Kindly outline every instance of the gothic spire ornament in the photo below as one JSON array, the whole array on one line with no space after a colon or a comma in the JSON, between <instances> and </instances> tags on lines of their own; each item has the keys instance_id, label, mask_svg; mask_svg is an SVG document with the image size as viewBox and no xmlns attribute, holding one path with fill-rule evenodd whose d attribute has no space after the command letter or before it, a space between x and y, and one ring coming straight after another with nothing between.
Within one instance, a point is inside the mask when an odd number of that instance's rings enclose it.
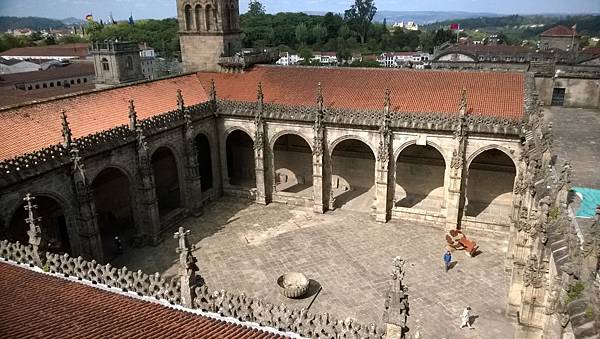
<instances>
[{"instance_id":1,"label":"gothic spire ornament","mask_svg":"<svg viewBox=\"0 0 600 339\"><path fill-rule=\"evenodd\" d=\"M135 132L137 128L137 113L135 110L134 101L135 100L131 99L129 101L129 128L130 130Z\"/></svg>"},{"instance_id":2,"label":"gothic spire ornament","mask_svg":"<svg viewBox=\"0 0 600 339\"><path fill-rule=\"evenodd\" d=\"M209 97L210 101L214 103L217 99L217 95L215 83L214 79L211 79L210 89L209 93Z\"/></svg>"},{"instance_id":3,"label":"gothic spire ornament","mask_svg":"<svg viewBox=\"0 0 600 339\"><path fill-rule=\"evenodd\" d=\"M72 140L72 134L67 118L66 112L63 108L61 111L62 131L64 146L67 147L67 148L71 146Z\"/></svg>"},{"instance_id":4,"label":"gothic spire ornament","mask_svg":"<svg viewBox=\"0 0 600 339\"><path fill-rule=\"evenodd\" d=\"M177 105L178 109L183 111L185 108L184 104L184 100L183 98L181 89L177 89Z\"/></svg>"},{"instance_id":5,"label":"gothic spire ornament","mask_svg":"<svg viewBox=\"0 0 600 339\"><path fill-rule=\"evenodd\" d=\"M466 88L463 88L461 92L461 96L459 104L459 112L460 116L463 116L467 114L467 92Z\"/></svg>"}]
</instances>

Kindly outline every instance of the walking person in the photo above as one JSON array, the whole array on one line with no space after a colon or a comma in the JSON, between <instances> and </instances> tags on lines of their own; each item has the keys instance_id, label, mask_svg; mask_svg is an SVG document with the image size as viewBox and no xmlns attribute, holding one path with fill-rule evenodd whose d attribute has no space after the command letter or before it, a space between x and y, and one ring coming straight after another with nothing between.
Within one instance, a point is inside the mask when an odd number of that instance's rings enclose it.
<instances>
[{"instance_id":1,"label":"walking person","mask_svg":"<svg viewBox=\"0 0 600 339\"><path fill-rule=\"evenodd\" d=\"M470 311L471 309L468 305L463 311L461 315L461 323L460 328L462 328L466 326L470 329L474 329L473 328L470 323Z\"/></svg>"},{"instance_id":2,"label":"walking person","mask_svg":"<svg viewBox=\"0 0 600 339\"><path fill-rule=\"evenodd\" d=\"M452 256L450 251L446 251L446 252L443 257L445 265L445 268L446 274L450 268L450 264L452 260Z\"/></svg>"}]
</instances>

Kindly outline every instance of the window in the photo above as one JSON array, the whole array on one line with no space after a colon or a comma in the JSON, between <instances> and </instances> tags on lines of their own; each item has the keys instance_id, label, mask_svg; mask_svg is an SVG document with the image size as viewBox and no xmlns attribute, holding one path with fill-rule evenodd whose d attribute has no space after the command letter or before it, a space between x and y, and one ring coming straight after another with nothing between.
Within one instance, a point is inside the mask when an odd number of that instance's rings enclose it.
<instances>
[{"instance_id":1,"label":"window","mask_svg":"<svg viewBox=\"0 0 600 339\"><path fill-rule=\"evenodd\" d=\"M210 5L207 5L205 9L205 18L206 30L209 31L210 31L211 27L212 13L212 9Z\"/></svg>"},{"instance_id":2,"label":"window","mask_svg":"<svg viewBox=\"0 0 600 339\"><path fill-rule=\"evenodd\" d=\"M195 10L195 21L196 29L197 31L201 31L203 28L203 11L201 5L196 5Z\"/></svg>"},{"instance_id":3,"label":"window","mask_svg":"<svg viewBox=\"0 0 600 339\"><path fill-rule=\"evenodd\" d=\"M36 84L35 87L35 89L40 89L40 85L38 84Z\"/></svg>"},{"instance_id":4,"label":"window","mask_svg":"<svg viewBox=\"0 0 600 339\"><path fill-rule=\"evenodd\" d=\"M43 83L43 88L47 88L47 83Z\"/></svg>"},{"instance_id":5,"label":"window","mask_svg":"<svg viewBox=\"0 0 600 339\"><path fill-rule=\"evenodd\" d=\"M33 88L30 84L27 88L28 90L32 90Z\"/></svg>"},{"instance_id":6,"label":"window","mask_svg":"<svg viewBox=\"0 0 600 339\"><path fill-rule=\"evenodd\" d=\"M54 86L54 82L50 82L50 87L53 88Z\"/></svg>"},{"instance_id":7,"label":"window","mask_svg":"<svg viewBox=\"0 0 600 339\"><path fill-rule=\"evenodd\" d=\"M506 58L505 56L505 61L508 62L512 61L512 58L508 56Z\"/></svg>"},{"instance_id":8,"label":"window","mask_svg":"<svg viewBox=\"0 0 600 339\"><path fill-rule=\"evenodd\" d=\"M77 79L77 84L80 84L81 83L81 79Z\"/></svg>"},{"instance_id":9,"label":"window","mask_svg":"<svg viewBox=\"0 0 600 339\"><path fill-rule=\"evenodd\" d=\"M524 57L520 57L519 60L519 62L524 62L525 60L525 58Z\"/></svg>"},{"instance_id":10,"label":"window","mask_svg":"<svg viewBox=\"0 0 600 339\"><path fill-rule=\"evenodd\" d=\"M71 79L70 82L71 86L72 85L75 83L73 79Z\"/></svg>"},{"instance_id":11,"label":"window","mask_svg":"<svg viewBox=\"0 0 600 339\"><path fill-rule=\"evenodd\" d=\"M187 5L186 5L184 10L185 12L185 29L188 31L192 29L192 8L189 4Z\"/></svg>"},{"instance_id":12,"label":"window","mask_svg":"<svg viewBox=\"0 0 600 339\"><path fill-rule=\"evenodd\" d=\"M87 78L83 78L83 82L86 83L87 83Z\"/></svg>"},{"instance_id":13,"label":"window","mask_svg":"<svg viewBox=\"0 0 600 339\"><path fill-rule=\"evenodd\" d=\"M109 71L110 67L109 69L109 63L107 59L106 58L102 58L101 62L102 64L102 69L105 71Z\"/></svg>"},{"instance_id":14,"label":"window","mask_svg":"<svg viewBox=\"0 0 600 339\"><path fill-rule=\"evenodd\" d=\"M479 56L479 61L484 61L485 59L485 57L483 56Z\"/></svg>"},{"instance_id":15,"label":"window","mask_svg":"<svg viewBox=\"0 0 600 339\"><path fill-rule=\"evenodd\" d=\"M497 62L497 58L495 56L490 59L495 62L496 60Z\"/></svg>"}]
</instances>

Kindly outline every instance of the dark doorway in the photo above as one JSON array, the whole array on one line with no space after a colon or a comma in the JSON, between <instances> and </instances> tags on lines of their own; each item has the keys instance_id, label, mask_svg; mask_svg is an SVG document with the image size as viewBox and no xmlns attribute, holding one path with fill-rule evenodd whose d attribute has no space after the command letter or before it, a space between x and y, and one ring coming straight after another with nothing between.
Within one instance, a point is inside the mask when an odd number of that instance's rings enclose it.
<instances>
[{"instance_id":1,"label":"dark doorway","mask_svg":"<svg viewBox=\"0 0 600 339\"><path fill-rule=\"evenodd\" d=\"M256 187L255 172L255 161L254 156L253 141L248 134L240 130L237 130L232 132L228 135L226 144L227 160L227 166L229 179L229 183L234 186L239 186L248 188L252 188Z\"/></svg>"},{"instance_id":2,"label":"dark doorway","mask_svg":"<svg viewBox=\"0 0 600 339\"><path fill-rule=\"evenodd\" d=\"M410 145L399 154L396 164L396 186L395 193L396 207L417 208L424 210L435 211L439 211L442 206L444 198L444 184L445 162L443 157L437 149L431 146Z\"/></svg>"},{"instance_id":3,"label":"dark doorway","mask_svg":"<svg viewBox=\"0 0 600 339\"><path fill-rule=\"evenodd\" d=\"M274 156L274 169L276 189L279 192L295 193L301 196L311 197L313 195L312 160L312 150L306 141L302 138L293 134L287 134L278 138L275 143L273 148Z\"/></svg>"},{"instance_id":4,"label":"dark doorway","mask_svg":"<svg viewBox=\"0 0 600 339\"><path fill-rule=\"evenodd\" d=\"M94 180L92 184L93 195L94 199L105 261L109 261L121 253L121 249L118 246L115 237L119 238L123 251L132 245L135 234L135 229L133 216L132 212L130 190L130 183L126 174L117 168L111 167L102 171Z\"/></svg>"},{"instance_id":5,"label":"dark doorway","mask_svg":"<svg viewBox=\"0 0 600 339\"><path fill-rule=\"evenodd\" d=\"M180 207L180 191L177 165L175 157L170 149L166 147L161 147L152 154L152 164L157 198L158 202L159 212L161 219L168 214Z\"/></svg>"},{"instance_id":6,"label":"dark doorway","mask_svg":"<svg viewBox=\"0 0 600 339\"><path fill-rule=\"evenodd\" d=\"M71 250L64 212L61 206L55 199L45 196L35 196L35 200L31 201L33 205L38 205L34 215L42 218L38 223L42 232L42 238L40 246L40 250L58 253L70 253ZM15 212L8 229L7 239L12 242L18 241L26 245L29 240L27 233L29 226L25 221L28 217L28 211L24 209L26 203L22 203Z\"/></svg>"},{"instance_id":7,"label":"dark doorway","mask_svg":"<svg viewBox=\"0 0 600 339\"><path fill-rule=\"evenodd\" d=\"M373 207L375 196L375 157L371 149L368 145L361 141L353 139L340 142L334 149L332 153L332 188L335 201L334 207L345 207L351 209L370 212Z\"/></svg>"},{"instance_id":8,"label":"dark doorway","mask_svg":"<svg viewBox=\"0 0 600 339\"><path fill-rule=\"evenodd\" d=\"M562 106L564 105L565 95L565 88L554 88L553 91L551 103L552 106Z\"/></svg>"},{"instance_id":9,"label":"dark doorway","mask_svg":"<svg viewBox=\"0 0 600 339\"><path fill-rule=\"evenodd\" d=\"M209 140L204 134L200 134L196 137L195 142L197 152L199 168L199 173L201 177L201 186L202 192L206 191L213 188L213 180L212 167L211 150Z\"/></svg>"},{"instance_id":10,"label":"dark doorway","mask_svg":"<svg viewBox=\"0 0 600 339\"><path fill-rule=\"evenodd\" d=\"M492 149L484 152L475 157L468 168L468 172L466 194L466 201L463 213L467 216L477 217L486 220L507 222L512 214L512 195L516 170L514 163L510 157L500 150Z\"/></svg>"}]
</instances>

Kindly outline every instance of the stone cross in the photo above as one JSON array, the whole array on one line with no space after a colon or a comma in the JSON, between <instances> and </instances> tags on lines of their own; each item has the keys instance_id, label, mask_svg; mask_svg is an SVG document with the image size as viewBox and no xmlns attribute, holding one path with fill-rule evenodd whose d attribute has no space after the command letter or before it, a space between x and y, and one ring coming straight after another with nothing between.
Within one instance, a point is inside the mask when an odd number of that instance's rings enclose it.
<instances>
[{"instance_id":1,"label":"stone cross","mask_svg":"<svg viewBox=\"0 0 600 339\"><path fill-rule=\"evenodd\" d=\"M72 141L72 134L67 118L66 111L62 108L60 115L61 120L62 124L62 134L64 142L64 146L68 148L71 145Z\"/></svg>"},{"instance_id":2,"label":"stone cross","mask_svg":"<svg viewBox=\"0 0 600 339\"><path fill-rule=\"evenodd\" d=\"M135 110L134 101L135 100L131 99L129 101L129 129L132 131L136 131L137 129L137 114Z\"/></svg>"},{"instance_id":3,"label":"stone cross","mask_svg":"<svg viewBox=\"0 0 600 339\"><path fill-rule=\"evenodd\" d=\"M35 211L38 206L31 203L36 198L27 193L24 199L27 203L24 208L28 213L28 218L24 219L29 226L27 233L29 237L28 243L32 246L34 260L36 265L41 266L41 259L39 255L39 246L41 243L41 228L35 223L41 221L41 217L35 217Z\"/></svg>"}]
</instances>

